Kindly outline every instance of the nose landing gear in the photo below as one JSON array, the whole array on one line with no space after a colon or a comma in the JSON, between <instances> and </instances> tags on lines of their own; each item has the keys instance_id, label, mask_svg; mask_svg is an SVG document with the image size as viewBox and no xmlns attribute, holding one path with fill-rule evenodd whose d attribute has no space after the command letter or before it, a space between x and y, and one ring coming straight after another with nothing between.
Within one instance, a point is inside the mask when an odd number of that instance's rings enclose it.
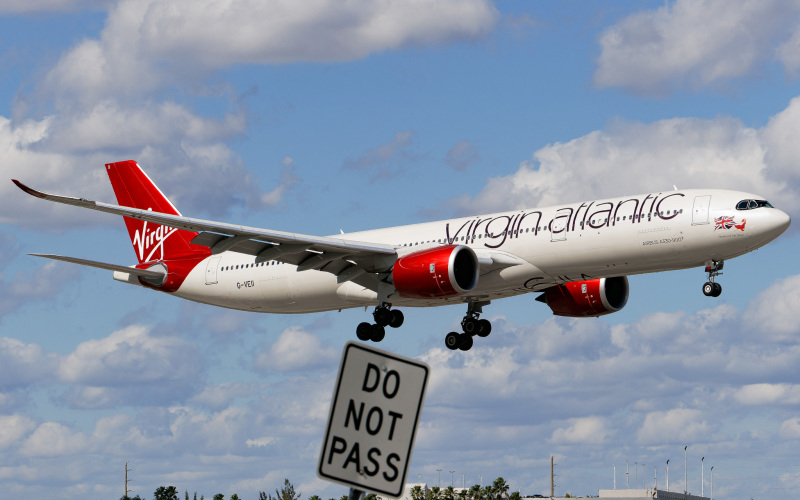
<instances>
[{"instance_id":1,"label":"nose landing gear","mask_svg":"<svg viewBox=\"0 0 800 500\"><path fill-rule=\"evenodd\" d=\"M718 261L710 260L706 262L705 270L708 274L708 281L703 286L703 292L705 296L718 297L722 292L722 288L720 284L715 282L715 278L723 273L721 271L724 266L724 261Z\"/></svg>"},{"instance_id":2,"label":"nose landing gear","mask_svg":"<svg viewBox=\"0 0 800 500\"><path fill-rule=\"evenodd\" d=\"M491 323L487 320L483 319L479 319L483 306L491 303L487 301L485 302L469 302L467 313L461 322L463 333L451 332L445 336L445 346L449 349L453 350L458 349L466 352L472 348L474 341L474 336L485 337L491 333Z\"/></svg>"},{"instance_id":3,"label":"nose landing gear","mask_svg":"<svg viewBox=\"0 0 800 500\"><path fill-rule=\"evenodd\" d=\"M383 303L376 307L373 313L374 324L363 322L358 325L356 332L359 340L366 341L370 340L374 342L379 342L385 338L385 327L388 326L394 328L400 327L404 321L404 316L402 312L398 310L390 310L391 304Z\"/></svg>"}]
</instances>

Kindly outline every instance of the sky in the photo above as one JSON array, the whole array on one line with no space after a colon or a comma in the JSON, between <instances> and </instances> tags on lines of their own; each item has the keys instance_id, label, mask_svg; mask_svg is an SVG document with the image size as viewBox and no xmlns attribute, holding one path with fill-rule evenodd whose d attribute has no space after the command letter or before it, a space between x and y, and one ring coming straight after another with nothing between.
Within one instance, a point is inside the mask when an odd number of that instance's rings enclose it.
<instances>
[{"instance_id":1,"label":"sky","mask_svg":"<svg viewBox=\"0 0 800 500\"><path fill-rule=\"evenodd\" d=\"M467 215L666 190L708 187L753 191L800 220L800 1L617 1L613 2L448 0L268 0L2 0L0 4L0 171L0 320L0 498L111 499L122 497L125 461L133 493L149 498L161 484L210 497L217 493L251 499L291 481L304 497L338 498L348 490L314 475L341 351L370 314L362 309L303 315L268 315L230 311L184 301L113 281L109 272L37 259L28 252L54 253L127 265L136 263L122 219L48 203L23 194L7 179L16 178L42 191L115 202L103 164L136 159L184 215L307 234L325 235ZM669 459L671 487L700 494L702 456L707 496L713 465L715 498L771 498L800 488L800 266L797 259L798 225L759 251L726 262L719 299L702 296L702 268L630 277L631 296L624 310L598 319L557 318L531 295L497 301L483 310L494 330L467 353L446 350L443 340L466 313L461 306L406 310L403 328L389 331L379 348L426 362L432 370L408 479L441 486L486 483L500 476L522 494L550 494L550 456L556 457L556 494L593 495L616 486L663 486Z\"/></svg>"}]
</instances>

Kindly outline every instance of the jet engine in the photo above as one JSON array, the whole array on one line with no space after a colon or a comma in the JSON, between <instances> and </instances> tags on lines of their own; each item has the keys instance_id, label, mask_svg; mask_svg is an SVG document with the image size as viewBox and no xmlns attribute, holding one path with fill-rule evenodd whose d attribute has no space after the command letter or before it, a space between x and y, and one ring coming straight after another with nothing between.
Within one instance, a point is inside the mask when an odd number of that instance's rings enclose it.
<instances>
[{"instance_id":1,"label":"jet engine","mask_svg":"<svg viewBox=\"0 0 800 500\"><path fill-rule=\"evenodd\" d=\"M394 285L401 297L425 299L451 297L466 293L474 289L477 284L479 275L479 263L475 252L469 247L462 245L448 245L413 253L397 259L392 270L392 279Z\"/></svg>"},{"instance_id":2,"label":"jet engine","mask_svg":"<svg viewBox=\"0 0 800 500\"><path fill-rule=\"evenodd\" d=\"M546 289L536 300L546 303L551 309L554 315L574 317L580 317L599 316L619 311L626 305L629 293L629 288L627 276L569 282Z\"/></svg>"}]
</instances>

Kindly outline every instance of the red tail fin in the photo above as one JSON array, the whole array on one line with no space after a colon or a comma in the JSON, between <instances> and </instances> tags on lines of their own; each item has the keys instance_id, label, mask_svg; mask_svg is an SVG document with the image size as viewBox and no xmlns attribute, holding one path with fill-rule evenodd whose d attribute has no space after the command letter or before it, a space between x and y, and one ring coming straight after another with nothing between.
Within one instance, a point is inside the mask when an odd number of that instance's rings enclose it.
<instances>
[{"instance_id":1,"label":"red tail fin","mask_svg":"<svg viewBox=\"0 0 800 500\"><path fill-rule=\"evenodd\" d=\"M125 222L135 251L140 264L146 262L208 255L212 252L207 248L189 243L199 233L167 227L126 217ZM181 215L178 211L144 172L134 160L106 164L106 168L119 205L134 208L175 215Z\"/></svg>"}]
</instances>

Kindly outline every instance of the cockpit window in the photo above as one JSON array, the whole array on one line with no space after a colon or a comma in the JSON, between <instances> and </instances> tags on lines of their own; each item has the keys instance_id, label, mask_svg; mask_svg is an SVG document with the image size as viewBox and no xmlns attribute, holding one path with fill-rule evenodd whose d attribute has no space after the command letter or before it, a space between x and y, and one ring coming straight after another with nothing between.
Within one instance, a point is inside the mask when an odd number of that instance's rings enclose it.
<instances>
[{"instance_id":1,"label":"cockpit window","mask_svg":"<svg viewBox=\"0 0 800 500\"><path fill-rule=\"evenodd\" d=\"M774 208L768 201L764 200L743 200L736 204L736 210L749 210L758 208L763 207Z\"/></svg>"}]
</instances>

